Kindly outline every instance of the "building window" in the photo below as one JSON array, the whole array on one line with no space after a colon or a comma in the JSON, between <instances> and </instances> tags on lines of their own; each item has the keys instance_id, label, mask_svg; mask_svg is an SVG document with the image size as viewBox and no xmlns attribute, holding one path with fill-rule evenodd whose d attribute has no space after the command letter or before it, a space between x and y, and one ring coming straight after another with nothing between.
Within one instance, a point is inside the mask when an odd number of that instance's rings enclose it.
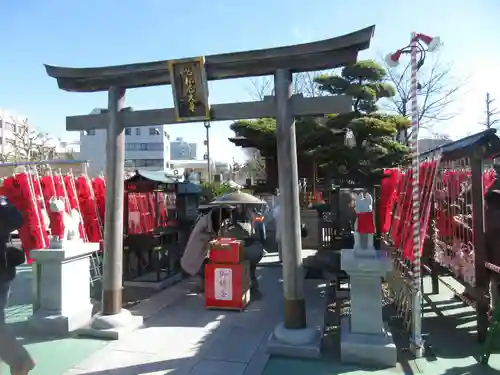
<instances>
[{"instance_id":1,"label":"building window","mask_svg":"<svg viewBox=\"0 0 500 375\"><path fill-rule=\"evenodd\" d=\"M125 146L126 150L131 151L162 151L164 146L162 142L145 143L129 142L125 144Z\"/></svg>"},{"instance_id":2,"label":"building window","mask_svg":"<svg viewBox=\"0 0 500 375\"><path fill-rule=\"evenodd\" d=\"M163 166L163 160L161 159L146 159L146 166L149 167L158 167L162 168Z\"/></svg>"},{"instance_id":3,"label":"building window","mask_svg":"<svg viewBox=\"0 0 500 375\"><path fill-rule=\"evenodd\" d=\"M12 132L16 132L16 125L14 123L6 122L5 123L5 129Z\"/></svg>"},{"instance_id":4,"label":"building window","mask_svg":"<svg viewBox=\"0 0 500 375\"><path fill-rule=\"evenodd\" d=\"M147 148L145 148L149 151L162 151L163 149L163 143L155 142L157 143L147 143Z\"/></svg>"},{"instance_id":5,"label":"building window","mask_svg":"<svg viewBox=\"0 0 500 375\"><path fill-rule=\"evenodd\" d=\"M142 167L154 167L163 168L163 159L130 159L126 160L126 166L139 168Z\"/></svg>"},{"instance_id":6,"label":"building window","mask_svg":"<svg viewBox=\"0 0 500 375\"><path fill-rule=\"evenodd\" d=\"M93 135L91 136L95 135L95 129L90 129L86 131L85 130L85 135L90 135L88 136Z\"/></svg>"},{"instance_id":7,"label":"building window","mask_svg":"<svg viewBox=\"0 0 500 375\"><path fill-rule=\"evenodd\" d=\"M149 135L152 136L156 135L160 135L160 131L157 128L151 127L149 129Z\"/></svg>"},{"instance_id":8,"label":"building window","mask_svg":"<svg viewBox=\"0 0 500 375\"><path fill-rule=\"evenodd\" d=\"M125 135L130 136L131 134L131 129L129 128L125 128Z\"/></svg>"},{"instance_id":9,"label":"building window","mask_svg":"<svg viewBox=\"0 0 500 375\"><path fill-rule=\"evenodd\" d=\"M141 129L140 128L136 128L136 134L137 136L141 135Z\"/></svg>"}]
</instances>

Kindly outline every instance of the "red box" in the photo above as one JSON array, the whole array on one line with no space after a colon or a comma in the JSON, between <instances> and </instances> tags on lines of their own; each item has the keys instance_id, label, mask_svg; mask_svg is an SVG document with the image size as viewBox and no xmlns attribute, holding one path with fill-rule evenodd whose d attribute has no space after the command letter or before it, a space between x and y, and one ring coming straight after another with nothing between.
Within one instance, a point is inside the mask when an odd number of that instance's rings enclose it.
<instances>
[{"instance_id":1,"label":"red box","mask_svg":"<svg viewBox=\"0 0 500 375\"><path fill-rule=\"evenodd\" d=\"M210 263L205 266L205 307L208 308L238 310L242 310L247 306L250 301L250 283L249 264L247 260L239 264L222 264Z\"/></svg>"},{"instance_id":2,"label":"red box","mask_svg":"<svg viewBox=\"0 0 500 375\"><path fill-rule=\"evenodd\" d=\"M210 262L217 263L223 263L238 264L244 260L244 246L243 241L240 241L233 238L219 238L210 242L210 247L209 256Z\"/></svg>"}]
</instances>

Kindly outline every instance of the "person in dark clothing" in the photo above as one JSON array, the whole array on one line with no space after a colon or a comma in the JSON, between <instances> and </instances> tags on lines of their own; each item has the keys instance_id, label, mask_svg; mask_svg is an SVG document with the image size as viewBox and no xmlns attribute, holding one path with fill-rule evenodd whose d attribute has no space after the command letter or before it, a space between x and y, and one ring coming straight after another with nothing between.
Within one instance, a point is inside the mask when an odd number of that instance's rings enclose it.
<instances>
[{"instance_id":1,"label":"person in dark clothing","mask_svg":"<svg viewBox=\"0 0 500 375\"><path fill-rule=\"evenodd\" d=\"M495 265L500 266L500 249L498 246L498 233L500 230L500 165L494 165L495 175L493 182L484 196L485 210L484 220L485 232L486 261ZM490 299L491 311L499 304L500 290L500 274L490 271Z\"/></svg>"},{"instance_id":2,"label":"person in dark clothing","mask_svg":"<svg viewBox=\"0 0 500 375\"><path fill-rule=\"evenodd\" d=\"M230 218L231 214L229 208L211 208L210 211L202 213L201 215L210 215L210 219L212 226L211 231L215 237L220 231L222 224L228 219ZM205 284L205 266L209 260L207 256L204 261L199 273L201 278L200 288L203 292L205 288L204 282Z\"/></svg>"},{"instance_id":3,"label":"person in dark clothing","mask_svg":"<svg viewBox=\"0 0 500 375\"><path fill-rule=\"evenodd\" d=\"M500 266L500 249L498 246L498 233L500 230L500 189L496 189L493 185L485 195L485 229L486 261L495 265ZM500 293L500 274L490 271L490 297L491 309L498 305Z\"/></svg>"},{"instance_id":4,"label":"person in dark clothing","mask_svg":"<svg viewBox=\"0 0 500 375\"><path fill-rule=\"evenodd\" d=\"M264 242L260 240L262 238L255 225L254 218L254 214L252 206L242 204L237 206L232 212L230 225L226 229L224 232L226 236L236 238L244 241L244 257L249 263L249 272L251 281L250 288L252 299L260 299L261 295L258 278L256 273L258 264L261 260L264 254Z\"/></svg>"},{"instance_id":5,"label":"person in dark clothing","mask_svg":"<svg viewBox=\"0 0 500 375\"><path fill-rule=\"evenodd\" d=\"M7 328L5 312L8 302L12 282L16 275L16 266L24 263L25 259L24 254L21 249L17 249L13 247L7 246L11 232L18 229L23 225L24 221L22 214L17 208L10 204L5 196L0 196L0 360L6 363L10 367L11 375L27 375L35 366L34 361L26 350L11 332Z\"/></svg>"},{"instance_id":6,"label":"person in dark clothing","mask_svg":"<svg viewBox=\"0 0 500 375\"><path fill-rule=\"evenodd\" d=\"M259 240L260 236L251 234L253 225L251 216L242 208L234 211L234 207L222 208L216 207L210 211L212 227L212 234L228 237L233 237L244 242L244 256L245 260L249 261L249 270L251 282L250 290L253 299L257 299L261 297L258 279L256 273L257 266L263 256L263 245ZM200 271L200 275L202 279L201 287L204 291L205 269L205 265L208 261L207 257Z\"/></svg>"}]
</instances>

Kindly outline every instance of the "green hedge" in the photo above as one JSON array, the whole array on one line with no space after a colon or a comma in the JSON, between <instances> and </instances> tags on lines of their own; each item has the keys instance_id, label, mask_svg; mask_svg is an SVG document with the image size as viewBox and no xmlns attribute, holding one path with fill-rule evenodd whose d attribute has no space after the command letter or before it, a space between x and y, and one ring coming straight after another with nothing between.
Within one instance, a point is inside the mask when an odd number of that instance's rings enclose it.
<instances>
[{"instance_id":1,"label":"green hedge","mask_svg":"<svg viewBox=\"0 0 500 375\"><path fill-rule=\"evenodd\" d=\"M206 202L209 202L215 198L230 192L233 192L237 190L229 185L230 184L215 182L201 182L202 190L202 194Z\"/></svg>"}]
</instances>

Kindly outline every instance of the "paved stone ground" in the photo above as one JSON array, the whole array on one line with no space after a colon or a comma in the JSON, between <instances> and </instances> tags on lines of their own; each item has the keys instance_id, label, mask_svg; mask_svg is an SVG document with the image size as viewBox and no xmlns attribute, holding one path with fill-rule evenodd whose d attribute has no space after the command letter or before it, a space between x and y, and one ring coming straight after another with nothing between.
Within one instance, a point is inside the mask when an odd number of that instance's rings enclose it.
<instances>
[{"instance_id":1,"label":"paved stone ground","mask_svg":"<svg viewBox=\"0 0 500 375\"><path fill-rule=\"evenodd\" d=\"M29 335L26 331L26 324L28 320L32 315L32 274L30 266L22 266L18 268L18 274L13 284L12 291L6 316L9 328L14 330L23 343L27 348L37 363L36 369L29 374L36 375L61 374L70 368L106 345L106 342L97 340L68 338L34 337ZM4 366L4 374L8 373Z\"/></svg>"},{"instance_id":2,"label":"paved stone ground","mask_svg":"<svg viewBox=\"0 0 500 375\"><path fill-rule=\"evenodd\" d=\"M85 374L90 375L135 375L139 374L158 375L163 374L188 375L260 375L268 360L266 352L267 340L271 332L281 319L282 313L282 300L281 269L276 267L267 267L259 270L259 276L264 296L262 300L252 302L245 312L230 312L204 309L203 296L188 292L196 284L187 282L175 286L150 300L160 300L162 294L166 296L177 290L178 299L172 301L168 306L152 316L146 323L144 328L139 330L122 340L111 343L63 375ZM317 318L324 308L324 302L320 299L321 287L319 280L307 280L306 285L306 294L310 297L308 303L314 307L311 316Z\"/></svg>"},{"instance_id":3,"label":"paved stone ground","mask_svg":"<svg viewBox=\"0 0 500 375\"><path fill-rule=\"evenodd\" d=\"M500 374L500 340L497 340L497 348L496 353L490 356L489 366L480 365L477 360L483 352L483 345L478 344L476 340L476 316L474 310L455 298L450 290L441 285L438 295L425 294L423 332L428 334L426 340L431 346L425 358L418 361L418 365L422 372L446 375L456 375L461 374L476 375ZM446 277L445 281L461 292L464 288L450 277ZM424 282L424 291L431 291L430 277L425 277Z\"/></svg>"},{"instance_id":4,"label":"paved stone ground","mask_svg":"<svg viewBox=\"0 0 500 375\"><path fill-rule=\"evenodd\" d=\"M500 374L500 350L490 356L489 366L479 365L478 359L484 348L475 341L475 314L472 308L464 306L461 302L455 299L449 290L441 286L439 295L426 295L423 311L424 315L423 330L427 342L430 346L425 357L417 360L403 361L398 364L397 368L376 370L354 366L341 365L336 361L327 360L319 361L309 361L281 358L270 358L262 375L276 375L280 374L297 375L301 374L316 375L331 375L335 374L356 375L369 375L417 374L422 373L436 375L487 375ZM424 292L431 290L430 278L426 277L424 281ZM460 292L460 285L447 277L445 281L451 284ZM400 355L401 359L408 355Z\"/></svg>"},{"instance_id":5,"label":"paved stone ground","mask_svg":"<svg viewBox=\"0 0 500 375\"><path fill-rule=\"evenodd\" d=\"M146 326L120 341L112 342L74 338L58 339L29 337L24 331L25 322L31 315L31 273L29 268L21 268L14 287L14 291L8 311L8 320L39 364L32 375L75 375L79 374L96 375L161 374L190 375L260 375L297 374L323 375L342 374L359 375L366 374L379 375L423 373L441 375L477 375L500 374L500 354L492 355L489 368L479 365L476 359L482 350L473 337L473 311L454 299L449 291L442 287L439 295L427 295L424 310L424 332L429 334L425 338L431 346L426 358L400 365L397 369L374 370L342 365L333 360L311 361L275 357L269 358L265 351L268 336L282 317L282 302L281 269L277 267L263 267L259 272L264 292L263 300L254 302L243 313L209 310L204 309L202 296L191 293L197 282L188 281L178 284L132 307L132 313L143 315L146 319ZM306 280L306 291L308 307L313 309L309 316L315 322L323 312L324 302L320 297L322 286L320 280ZM429 282L425 279L425 290L430 290Z\"/></svg>"}]
</instances>

